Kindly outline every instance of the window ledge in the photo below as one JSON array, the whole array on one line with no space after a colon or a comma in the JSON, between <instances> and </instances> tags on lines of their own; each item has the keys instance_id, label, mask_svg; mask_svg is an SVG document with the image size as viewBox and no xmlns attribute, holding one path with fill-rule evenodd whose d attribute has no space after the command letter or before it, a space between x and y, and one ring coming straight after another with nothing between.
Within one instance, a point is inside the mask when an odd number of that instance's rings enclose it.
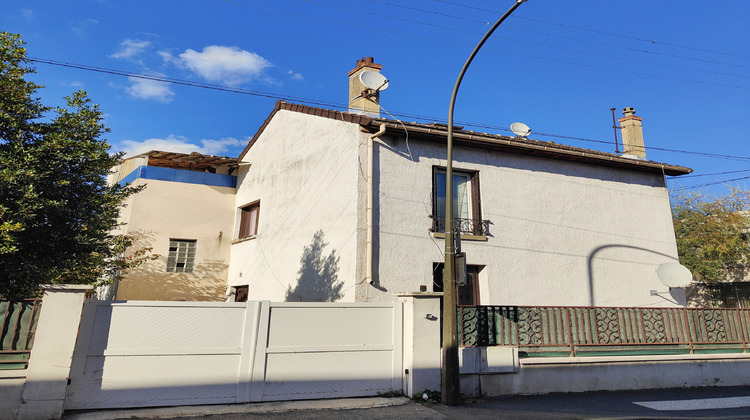
<instances>
[{"instance_id":1,"label":"window ledge","mask_svg":"<svg viewBox=\"0 0 750 420\"><path fill-rule=\"evenodd\" d=\"M487 241L488 237L485 235L477 235L461 234L461 240L472 241ZM433 238L437 238L444 239L445 237L445 233L439 232L433 232L431 233L433 237Z\"/></svg>"},{"instance_id":2,"label":"window ledge","mask_svg":"<svg viewBox=\"0 0 750 420\"><path fill-rule=\"evenodd\" d=\"M232 245L241 243L252 240L257 238L257 235L252 235L250 236L241 238L233 240L231 243Z\"/></svg>"}]
</instances>

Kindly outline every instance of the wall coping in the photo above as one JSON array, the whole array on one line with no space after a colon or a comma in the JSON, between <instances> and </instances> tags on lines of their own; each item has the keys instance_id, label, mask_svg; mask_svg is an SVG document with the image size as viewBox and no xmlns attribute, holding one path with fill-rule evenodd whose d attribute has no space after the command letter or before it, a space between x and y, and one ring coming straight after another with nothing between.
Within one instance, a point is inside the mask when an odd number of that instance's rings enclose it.
<instances>
[{"instance_id":1,"label":"wall coping","mask_svg":"<svg viewBox=\"0 0 750 420\"><path fill-rule=\"evenodd\" d=\"M27 374L26 375L27 370L12 369L10 370L0 370L0 379L26 378Z\"/></svg>"},{"instance_id":2,"label":"wall coping","mask_svg":"<svg viewBox=\"0 0 750 420\"><path fill-rule=\"evenodd\" d=\"M68 284L43 284L38 287L43 290L60 291L84 291L91 290L95 287L92 285Z\"/></svg>"},{"instance_id":3,"label":"wall coping","mask_svg":"<svg viewBox=\"0 0 750 420\"><path fill-rule=\"evenodd\" d=\"M426 298L432 298L441 297L443 296L443 292L401 292L397 293L398 298L399 297L405 297Z\"/></svg>"},{"instance_id":4,"label":"wall coping","mask_svg":"<svg viewBox=\"0 0 750 420\"><path fill-rule=\"evenodd\" d=\"M580 357L555 357L533 358L524 358L520 359L520 364L529 366L540 365L563 365L617 363L638 362L657 362L706 360L746 359L750 361L750 354L746 353L724 353L720 354L686 354L664 355L621 356L602 356Z\"/></svg>"}]
</instances>

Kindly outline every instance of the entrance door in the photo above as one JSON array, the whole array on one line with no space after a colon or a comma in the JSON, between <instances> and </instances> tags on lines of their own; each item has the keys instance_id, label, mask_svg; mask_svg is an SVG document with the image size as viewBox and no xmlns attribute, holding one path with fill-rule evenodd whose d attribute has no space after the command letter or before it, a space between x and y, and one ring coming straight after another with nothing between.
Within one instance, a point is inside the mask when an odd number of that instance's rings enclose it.
<instances>
[{"instance_id":1,"label":"entrance door","mask_svg":"<svg viewBox=\"0 0 750 420\"><path fill-rule=\"evenodd\" d=\"M479 272L485 267L478 265L467 265L467 275L466 284L461 286L456 286L457 306L476 306L480 304L479 285ZM433 263L433 292L443 292L443 281L444 263Z\"/></svg>"}]
</instances>

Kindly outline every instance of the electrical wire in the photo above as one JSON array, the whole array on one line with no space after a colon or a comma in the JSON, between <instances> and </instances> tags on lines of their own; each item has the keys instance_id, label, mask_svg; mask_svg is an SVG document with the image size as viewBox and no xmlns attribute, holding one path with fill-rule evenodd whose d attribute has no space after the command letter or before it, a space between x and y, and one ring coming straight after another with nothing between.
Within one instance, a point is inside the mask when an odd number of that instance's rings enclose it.
<instances>
[{"instance_id":1,"label":"electrical wire","mask_svg":"<svg viewBox=\"0 0 750 420\"><path fill-rule=\"evenodd\" d=\"M528 54L512 51L495 49L487 46L483 50L488 50L528 58L602 70L652 77L685 82L740 89L750 89L749 87L728 84L711 81L690 79L686 78L634 71L619 68L597 65ZM355 27L359 30L370 30L408 38L414 38L454 45L469 45L461 42L441 40L412 33L411 34L387 30L381 28L364 25L359 22L355 24L348 22L337 21L329 18L324 18L261 6L228 0L219 0L226 3L300 17L306 19L319 20L323 22ZM372 14L393 19L405 19L386 15L382 15L366 11L360 13ZM459 29L444 27L448 29L457 30L464 32L477 33ZM335 5L329 7L343 8L349 10L353 9ZM564 47L557 46L546 46L550 48L560 49ZM530 43L526 40L514 40L518 42ZM623 57L617 57L618 60L628 60ZM406 20L412 23L421 23L411 20ZM431 26L441 26L430 24L422 23ZM694 59L690 57L680 57L687 59ZM640 50L635 49L635 51L644 52ZM682 68L692 70L696 69ZM658 63L653 64L663 65Z\"/></svg>"},{"instance_id":2,"label":"electrical wire","mask_svg":"<svg viewBox=\"0 0 750 420\"><path fill-rule=\"evenodd\" d=\"M337 110L347 109L348 105L340 103L310 99L308 98L291 96L214 84L189 81L181 79L158 76L99 67L33 57L28 57L29 61L51 65L122 76L156 81L191 87L195 87L225 92L242 94L280 100L290 101ZM649 147L649 150L656 150L677 153L689 154L707 157L737 160L750 160L749 156L740 156L655 147ZM550 133L534 132L538 136L605 144L612 144L608 141ZM397 116L413 118L417 120L428 121L445 121L444 119L423 115L398 112L388 113L391 117ZM507 128L486 124L475 123L464 121L456 121L457 125L467 126L509 132Z\"/></svg>"},{"instance_id":3,"label":"electrical wire","mask_svg":"<svg viewBox=\"0 0 750 420\"><path fill-rule=\"evenodd\" d=\"M695 51L729 56L741 58L750 58L750 56L733 53L729 53L715 50L703 49L694 47L654 40L602 31L578 26L564 24L557 22L552 22L534 18L526 17L521 14L515 14L513 18L531 21L588 32L642 42L654 45L661 45ZM497 10L491 10L444 0L433 0L437 2L480 11L492 13L497 13Z\"/></svg>"}]
</instances>

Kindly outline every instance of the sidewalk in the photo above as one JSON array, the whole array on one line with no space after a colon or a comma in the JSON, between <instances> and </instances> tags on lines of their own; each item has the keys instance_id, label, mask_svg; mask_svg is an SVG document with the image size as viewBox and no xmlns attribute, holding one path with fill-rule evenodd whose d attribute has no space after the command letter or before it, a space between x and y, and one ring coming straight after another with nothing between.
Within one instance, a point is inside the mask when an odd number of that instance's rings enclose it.
<instances>
[{"instance_id":1,"label":"sidewalk","mask_svg":"<svg viewBox=\"0 0 750 420\"><path fill-rule=\"evenodd\" d=\"M115 410L102 410L65 413L64 420L103 420L149 418L183 418L230 415L235 414L254 414L287 413L302 410L340 410L367 409L383 407L398 406L408 404L411 400L405 397L386 398L380 397L367 397L363 398L357 398L279 402L221 405L188 406Z\"/></svg>"},{"instance_id":2,"label":"sidewalk","mask_svg":"<svg viewBox=\"0 0 750 420\"><path fill-rule=\"evenodd\" d=\"M750 386L721 387L556 394L498 397L467 401L463 405L449 407L438 404L422 404L404 397L388 398L378 397L223 405L133 409L69 413L63 418L73 420L131 419L175 418L215 420L282 419L302 420L321 419L331 420L355 418L359 420L379 419L414 419L423 420L446 419L475 420L489 418L500 418L518 420L553 419L557 420L592 419L750 419Z\"/></svg>"}]
</instances>

